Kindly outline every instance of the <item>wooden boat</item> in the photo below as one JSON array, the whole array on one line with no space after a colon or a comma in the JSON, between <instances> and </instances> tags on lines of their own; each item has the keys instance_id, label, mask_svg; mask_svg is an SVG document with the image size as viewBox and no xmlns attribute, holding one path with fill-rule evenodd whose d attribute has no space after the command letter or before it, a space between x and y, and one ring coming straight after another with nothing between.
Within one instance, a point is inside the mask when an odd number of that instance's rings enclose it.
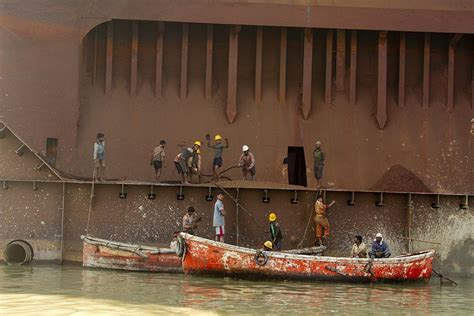
<instances>
[{"instance_id":1,"label":"wooden boat","mask_svg":"<svg viewBox=\"0 0 474 316\"><path fill-rule=\"evenodd\" d=\"M101 239L89 236L81 236L83 243L83 266L88 267L123 270L151 272L160 272L183 273L181 260L176 249L152 247L148 246L129 244ZM312 255L321 255L326 248L325 246L288 250L286 252Z\"/></svg>"},{"instance_id":2,"label":"wooden boat","mask_svg":"<svg viewBox=\"0 0 474 316\"><path fill-rule=\"evenodd\" d=\"M89 267L135 271L158 272L183 273L182 268L181 259L177 254L175 249L154 247L122 243L96 238L89 236L81 236L83 243L83 267Z\"/></svg>"},{"instance_id":3,"label":"wooden boat","mask_svg":"<svg viewBox=\"0 0 474 316\"><path fill-rule=\"evenodd\" d=\"M186 274L211 274L228 276L293 279L354 282L403 281L427 281L431 278L434 250L428 250L409 255L383 259L353 258L314 256L277 252L255 250L221 243L183 233L178 238L178 248L183 249L183 269Z\"/></svg>"}]
</instances>

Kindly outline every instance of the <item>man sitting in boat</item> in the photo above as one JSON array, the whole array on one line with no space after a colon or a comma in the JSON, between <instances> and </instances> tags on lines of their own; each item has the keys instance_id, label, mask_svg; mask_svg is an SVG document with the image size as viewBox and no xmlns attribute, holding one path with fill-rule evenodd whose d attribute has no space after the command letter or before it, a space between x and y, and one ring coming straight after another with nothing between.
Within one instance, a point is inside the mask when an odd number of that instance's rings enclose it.
<instances>
[{"instance_id":1,"label":"man sitting in boat","mask_svg":"<svg viewBox=\"0 0 474 316\"><path fill-rule=\"evenodd\" d=\"M366 258L367 256L367 248L365 244L362 240L362 236L356 234L354 244L351 251L351 257Z\"/></svg>"},{"instance_id":2,"label":"man sitting in boat","mask_svg":"<svg viewBox=\"0 0 474 316\"><path fill-rule=\"evenodd\" d=\"M194 207L190 206L189 208L188 206L187 213L184 215L183 220L183 232L185 232L189 234L194 235L194 230L198 228L198 222L201 221L201 218L196 216Z\"/></svg>"},{"instance_id":3,"label":"man sitting in boat","mask_svg":"<svg viewBox=\"0 0 474 316\"><path fill-rule=\"evenodd\" d=\"M371 258L386 258L390 257L391 253L390 254L389 246L383 239L383 237L381 233L377 233L376 236L375 240L373 241L372 246L371 252L369 252L370 259Z\"/></svg>"},{"instance_id":4,"label":"man sitting in boat","mask_svg":"<svg viewBox=\"0 0 474 316\"><path fill-rule=\"evenodd\" d=\"M283 238L279 224L276 221L277 217L275 213L270 213L268 218L269 220L270 227L269 232L271 236L272 240L272 245L274 245L277 251L281 251L281 247L282 239Z\"/></svg>"}]
</instances>

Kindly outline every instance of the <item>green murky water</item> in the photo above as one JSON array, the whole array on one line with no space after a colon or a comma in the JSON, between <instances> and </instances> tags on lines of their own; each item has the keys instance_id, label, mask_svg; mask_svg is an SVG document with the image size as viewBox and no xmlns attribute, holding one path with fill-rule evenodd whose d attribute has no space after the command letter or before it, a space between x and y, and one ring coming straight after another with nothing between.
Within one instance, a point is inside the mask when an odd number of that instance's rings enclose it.
<instances>
[{"instance_id":1,"label":"green murky water","mask_svg":"<svg viewBox=\"0 0 474 316\"><path fill-rule=\"evenodd\" d=\"M0 315L71 315L174 314L329 314L335 313L360 314L405 314L410 315L443 314L472 315L474 311L474 279L457 279L459 283L458 287L440 286L437 279L428 284L418 285L365 285L269 281L254 281L167 274L157 274L85 269L79 266L36 266L32 268L24 267L0 266Z\"/></svg>"}]
</instances>

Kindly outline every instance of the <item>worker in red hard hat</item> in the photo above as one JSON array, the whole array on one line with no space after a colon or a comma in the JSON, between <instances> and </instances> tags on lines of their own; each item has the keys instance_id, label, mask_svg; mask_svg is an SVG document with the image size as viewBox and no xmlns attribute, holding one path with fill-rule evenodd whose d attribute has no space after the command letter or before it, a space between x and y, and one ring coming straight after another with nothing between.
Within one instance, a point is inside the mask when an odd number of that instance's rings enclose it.
<instances>
[{"instance_id":1,"label":"worker in red hard hat","mask_svg":"<svg viewBox=\"0 0 474 316\"><path fill-rule=\"evenodd\" d=\"M244 182L247 178L247 175L250 173L252 181L253 180L255 180L256 169L255 166L255 160L254 155L250 152L249 147L250 146L244 145L242 147L242 153L239 159L238 167L242 168L243 178Z\"/></svg>"}]
</instances>

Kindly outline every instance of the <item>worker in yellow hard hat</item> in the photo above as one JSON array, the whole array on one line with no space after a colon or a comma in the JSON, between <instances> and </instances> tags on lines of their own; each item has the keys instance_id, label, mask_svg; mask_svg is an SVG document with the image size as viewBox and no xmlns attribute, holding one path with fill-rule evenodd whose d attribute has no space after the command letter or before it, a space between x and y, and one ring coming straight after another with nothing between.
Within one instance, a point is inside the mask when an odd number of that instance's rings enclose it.
<instances>
[{"instance_id":1,"label":"worker in yellow hard hat","mask_svg":"<svg viewBox=\"0 0 474 316\"><path fill-rule=\"evenodd\" d=\"M268 217L270 229L269 228L269 233L271 237L272 241L273 244L276 249L276 250L281 251L281 246L283 237L280 226L276 220L277 220L277 218L276 214L272 212L273 213L270 213Z\"/></svg>"},{"instance_id":2,"label":"worker in yellow hard hat","mask_svg":"<svg viewBox=\"0 0 474 316\"><path fill-rule=\"evenodd\" d=\"M189 177L191 182L193 182L193 175L197 175L198 177L198 181L200 184L201 180L201 153L200 149L202 144L198 139L194 143L193 149L193 153L191 161L191 167L189 170Z\"/></svg>"},{"instance_id":3,"label":"worker in yellow hard hat","mask_svg":"<svg viewBox=\"0 0 474 316\"><path fill-rule=\"evenodd\" d=\"M225 140L225 144L222 143L222 136L218 134L214 136L215 145L212 145L210 141L210 135L208 134L207 133L206 138L208 147L213 148L215 152L214 154L213 165L213 172L214 180L218 182L220 175L220 169L223 165L223 161L222 156L224 148L228 148L229 147L229 143L227 137Z\"/></svg>"},{"instance_id":4,"label":"worker in yellow hard hat","mask_svg":"<svg viewBox=\"0 0 474 316\"><path fill-rule=\"evenodd\" d=\"M273 245L271 241L268 240L264 242L263 246L263 250L266 251L272 251L273 247Z\"/></svg>"}]
</instances>

